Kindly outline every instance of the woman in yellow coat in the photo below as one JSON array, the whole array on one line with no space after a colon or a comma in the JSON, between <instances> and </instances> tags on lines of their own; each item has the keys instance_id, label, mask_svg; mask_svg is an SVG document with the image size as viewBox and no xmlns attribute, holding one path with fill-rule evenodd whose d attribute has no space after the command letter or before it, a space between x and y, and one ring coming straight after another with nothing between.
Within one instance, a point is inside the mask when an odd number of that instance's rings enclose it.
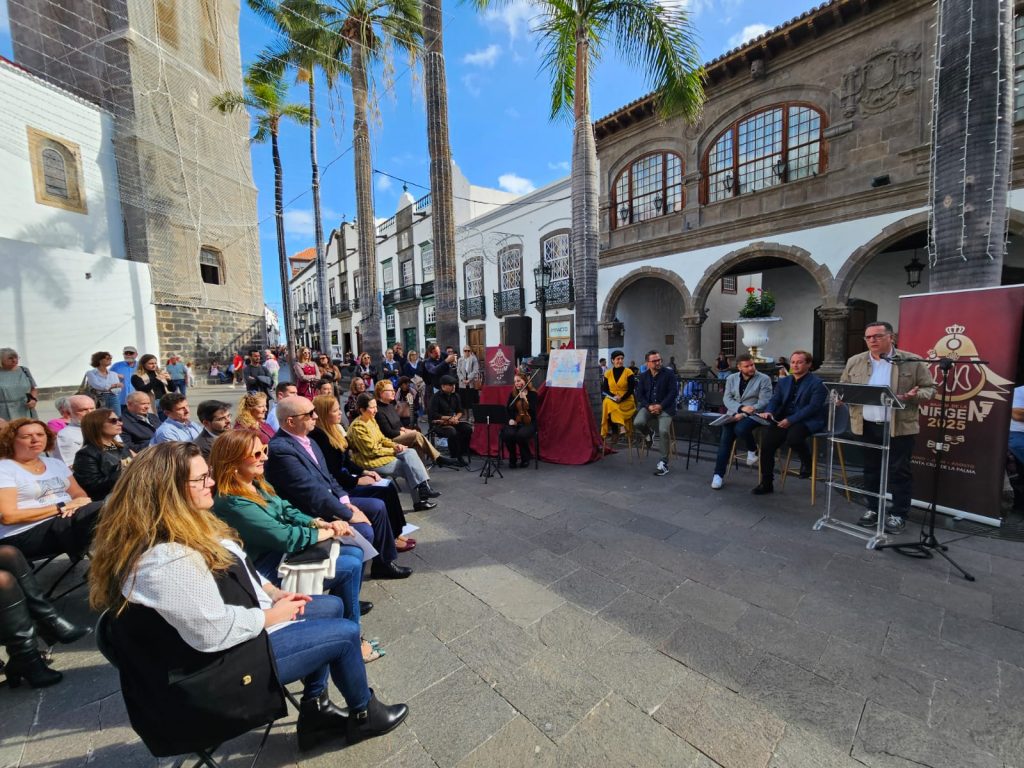
<instances>
[{"instance_id":1,"label":"woman in yellow coat","mask_svg":"<svg viewBox=\"0 0 1024 768\"><path fill-rule=\"evenodd\" d=\"M606 438L611 431L618 431L619 426L631 431L634 416L636 412L636 404L634 396L635 376L632 370L624 366L624 352L617 350L611 354L613 366L605 372L602 382L602 415L601 432L602 438Z\"/></svg>"}]
</instances>

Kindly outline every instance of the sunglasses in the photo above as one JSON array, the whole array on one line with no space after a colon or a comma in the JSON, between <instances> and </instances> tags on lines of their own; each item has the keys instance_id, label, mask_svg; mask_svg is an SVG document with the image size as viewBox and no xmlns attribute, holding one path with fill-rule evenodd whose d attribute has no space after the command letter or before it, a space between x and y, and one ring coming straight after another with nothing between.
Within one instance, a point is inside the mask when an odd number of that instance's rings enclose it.
<instances>
[{"instance_id":1,"label":"sunglasses","mask_svg":"<svg viewBox=\"0 0 1024 768\"><path fill-rule=\"evenodd\" d=\"M112 416L106 420L106 423L113 424L118 424L122 423L122 419L116 416Z\"/></svg>"},{"instance_id":2,"label":"sunglasses","mask_svg":"<svg viewBox=\"0 0 1024 768\"><path fill-rule=\"evenodd\" d=\"M291 418L307 418L313 416L315 413L315 408L305 413L297 414Z\"/></svg>"},{"instance_id":3,"label":"sunglasses","mask_svg":"<svg viewBox=\"0 0 1024 768\"><path fill-rule=\"evenodd\" d=\"M257 450L252 454L252 458L257 461L267 458L268 454L268 450L266 446L263 446L261 449Z\"/></svg>"}]
</instances>

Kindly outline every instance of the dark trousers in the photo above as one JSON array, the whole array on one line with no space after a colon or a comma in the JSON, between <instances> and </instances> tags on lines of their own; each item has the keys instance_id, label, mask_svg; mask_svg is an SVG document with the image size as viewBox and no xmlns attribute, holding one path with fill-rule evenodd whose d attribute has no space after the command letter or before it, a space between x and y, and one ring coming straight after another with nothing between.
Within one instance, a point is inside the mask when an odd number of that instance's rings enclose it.
<instances>
[{"instance_id":1,"label":"dark trousers","mask_svg":"<svg viewBox=\"0 0 1024 768\"><path fill-rule=\"evenodd\" d=\"M75 514L68 517L55 516L47 519L29 529L3 539L0 542L16 547L30 560L63 553L76 558L84 556L90 545L102 502L93 502L78 509Z\"/></svg>"},{"instance_id":2,"label":"dark trousers","mask_svg":"<svg viewBox=\"0 0 1024 768\"><path fill-rule=\"evenodd\" d=\"M460 422L455 426L443 426L435 425L435 431L437 435L444 437L448 440L450 457L455 458L464 457L468 459L470 454L470 442L473 432L473 427L465 422Z\"/></svg>"},{"instance_id":3,"label":"dark trousers","mask_svg":"<svg viewBox=\"0 0 1024 768\"><path fill-rule=\"evenodd\" d=\"M754 430L757 425L752 419L745 418L737 422L729 422L722 426L721 436L714 474L724 476L731 456L734 442L742 440L748 451L755 451L757 446L754 437Z\"/></svg>"},{"instance_id":4,"label":"dark trousers","mask_svg":"<svg viewBox=\"0 0 1024 768\"><path fill-rule=\"evenodd\" d=\"M364 497L350 496L351 503L361 510L370 522L370 527L363 523L350 523L365 538L370 541L379 554L377 559L384 563L393 561L397 559L397 550L395 544L394 535L388 517L385 503L379 499Z\"/></svg>"},{"instance_id":5,"label":"dark trousers","mask_svg":"<svg viewBox=\"0 0 1024 768\"><path fill-rule=\"evenodd\" d=\"M528 425L506 425L501 429L499 439L504 443L510 463L516 461L518 447L522 463L526 464L531 460L532 456L530 447L536 433L536 424Z\"/></svg>"},{"instance_id":6,"label":"dark trousers","mask_svg":"<svg viewBox=\"0 0 1024 768\"><path fill-rule=\"evenodd\" d=\"M804 424L798 423L785 428L780 428L774 424L760 428L760 476L762 485L772 485L774 480L775 452L783 445L794 450L803 464L809 467L811 459L808 444L808 439L811 433Z\"/></svg>"},{"instance_id":7,"label":"dark trousers","mask_svg":"<svg viewBox=\"0 0 1024 768\"><path fill-rule=\"evenodd\" d=\"M352 499L366 498L377 499L384 503L392 531L395 535L399 535L406 524L401 502L396 485L393 481L384 486L369 485L359 486L347 491Z\"/></svg>"},{"instance_id":8,"label":"dark trousers","mask_svg":"<svg viewBox=\"0 0 1024 768\"><path fill-rule=\"evenodd\" d=\"M905 517L910 509L912 493L912 479L911 458L915 442L913 434L899 437L890 437L888 492L892 494L893 504L892 514ZM865 489L878 493L881 473L881 451L868 448L864 450L864 477ZM883 425L865 421L863 438L865 442L881 445L883 437ZM865 504L872 509L877 509L877 499L873 497L865 497Z\"/></svg>"},{"instance_id":9,"label":"dark trousers","mask_svg":"<svg viewBox=\"0 0 1024 768\"><path fill-rule=\"evenodd\" d=\"M472 407L479 402L479 390L471 387L460 387L458 391L463 410L467 415L471 413Z\"/></svg>"}]
</instances>

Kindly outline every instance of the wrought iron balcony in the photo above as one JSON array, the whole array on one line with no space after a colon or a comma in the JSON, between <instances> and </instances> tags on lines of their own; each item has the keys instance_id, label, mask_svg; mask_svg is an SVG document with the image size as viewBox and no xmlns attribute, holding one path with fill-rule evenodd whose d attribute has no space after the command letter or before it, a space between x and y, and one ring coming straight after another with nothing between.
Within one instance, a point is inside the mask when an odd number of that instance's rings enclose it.
<instances>
[{"instance_id":1,"label":"wrought iron balcony","mask_svg":"<svg viewBox=\"0 0 1024 768\"><path fill-rule=\"evenodd\" d=\"M560 280L553 280L545 291L546 305L549 308L555 308L564 307L573 308L574 304L574 288L572 276L568 278Z\"/></svg>"},{"instance_id":2,"label":"wrought iron balcony","mask_svg":"<svg viewBox=\"0 0 1024 768\"><path fill-rule=\"evenodd\" d=\"M435 291L434 283L433 279L425 282L421 284L420 289L420 294L422 297L433 296Z\"/></svg>"},{"instance_id":3,"label":"wrought iron balcony","mask_svg":"<svg viewBox=\"0 0 1024 768\"><path fill-rule=\"evenodd\" d=\"M486 317L485 296L480 296L464 299L460 299L459 303L460 307L460 317L465 322L475 319L484 320Z\"/></svg>"},{"instance_id":4,"label":"wrought iron balcony","mask_svg":"<svg viewBox=\"0 0 1024 768\"><path fill-rule=\"evenodd\" d=\"M330 312L331 316L337 316L340 311L338 302L332 302L330 305Z\"/></svg>"},{"instance_id":5,"label":"wrought iron balcony","mask_svg":"<svg viewBox=\"0 0 1024 768\"><path fill-rule=\"evenodd\" d=\"M497 317L502 317L508 315L522 315L525 305L524 292L523 288L521 287L500 291L493 292L493 304L494 312Z\"/></svg>"},{"instance_id":6,"label":"wrought iron balcony","mask_svg":"<svg viewBox=\"0 0 1024 768\"><path fill-rule=\"evenodd\" d=\"M410 285L402 286L393 289L384 294L384 304L389 305L416 300L420 298L420 285L412 284Z\"/></svg>"},{"instance_id":7,"label":"wrought iron balcony","mask_svg":"<svg viewBox=\"0 0 1024 768\"><path fill-rule=\"evenodd\" d=\"M360 299L357 297L351 300L351 310L355 311L359 310L360 306Z\"/></svg>"}]
</instances>

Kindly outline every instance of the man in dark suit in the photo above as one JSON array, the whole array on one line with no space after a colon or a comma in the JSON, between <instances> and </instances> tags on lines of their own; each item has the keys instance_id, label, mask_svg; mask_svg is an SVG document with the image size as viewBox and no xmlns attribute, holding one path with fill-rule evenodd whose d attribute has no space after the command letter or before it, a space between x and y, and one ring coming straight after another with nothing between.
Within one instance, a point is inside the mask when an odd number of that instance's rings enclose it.
<instances>
[{"instance_id":1,"label":"man in dark suit","mask_svg":"<svg viewBox=\"0 0 1024 768\"><path fill-rule=\"evenodd\" d=\"M280 429L269 442L269 456L265 467L266 477L278 494L309 515L330 520L339 519L347 522L373 543L379 554L373 561L370 574L377 578L407 578L413 569L397 565L397 549L384 502L380 499L367 497L351 498L329 471L326 459L318 445L308 437L315 426L317 417L311 401L298 395L279 400L277 407Z\"/></svg>"},{"instance_id":2,"label":"man in dark suit","mask_svg":"<svg viewBox=\"0 0 1024 768\"><path fill-rule=\"evenodd\" d=\"M798 349L790 356L790 375L779 379L772 398L760 416L772 422L771 426L761 427L760 482L752 491L755 495L771 494L773 490L775 451L784 444L793 449L801 459L800 477L809 477L811 462L807 439L814 433L823 429L826 423L826 409L827 391L821 379L809 371L813 360L811 353Z\"/></svg>"},{"instance_id":3,"label":"man in dark suit","mask_svg":"<svg viewBox=\"0 0 1024 768\"><path fill-rule=\"evenodd\" d=\"M160 421L151 411L151 401L149 395L143 392L134 392L127 397L126 404L126 410L123 416L123 429L121 437L123 444L131 450L137 452L149 446Z\"/></svg>"},{"instance_id":4,"label":"man in dark suit","mask_svg":"<svg viewBox=\"0 0 1024 768\"><path fill-rule=\"evenodd\" d=\"M225 432L231 429L231 404L216 400L208 400L200 403L197 409L197 416L204 428L200 435L194 439L193 443L199 447L205 460L209 461L214 440Z\"/></svg>"}]
</instances>

